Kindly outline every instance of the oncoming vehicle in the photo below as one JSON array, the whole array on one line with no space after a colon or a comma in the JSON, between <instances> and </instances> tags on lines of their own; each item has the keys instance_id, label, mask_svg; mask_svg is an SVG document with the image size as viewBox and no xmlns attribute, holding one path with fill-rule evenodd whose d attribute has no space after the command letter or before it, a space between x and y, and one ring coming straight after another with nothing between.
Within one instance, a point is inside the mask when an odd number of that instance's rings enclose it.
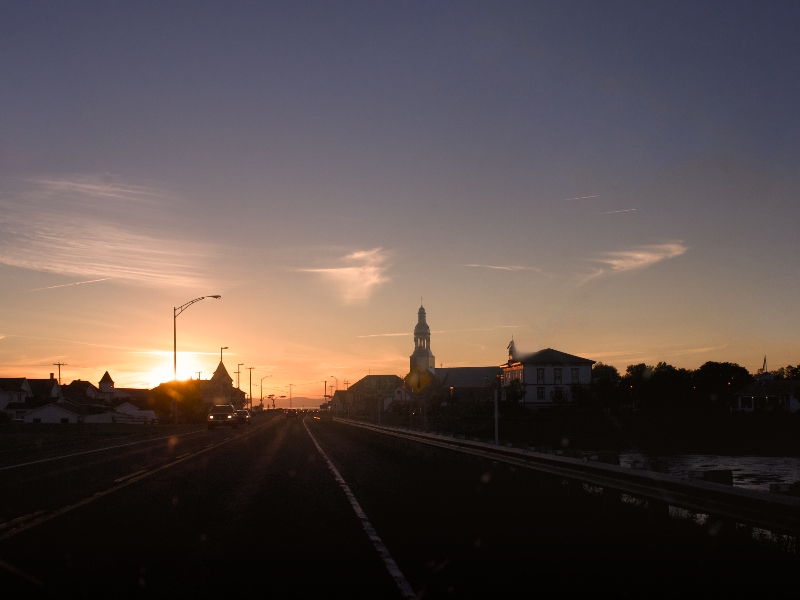
<instances>
[{"instance_id":1,"label":"oncoming vehicle","mask_svg":"<svg viewBox=\"0 0 800 600\"><path fill-rule=\"evenodd\" d=\"M236 410L236 414L239 422L244 424L251 425L251 416L248 410L244 409L239 409L241 410Z\"/></svg>"},{"instance_id":2,"label":"oncoming vehicle","mask_svg":"<svg viewBox=\"0 0 800 600\"><path fill-rule=\"evenodd\" d=\"M295 409L287 409L285 414L287 419L290 418L297 418L297 410Z\"/></svg>"},{"instance_id":3,"label":"oncoming vehicle","mask_svg":"<svg viewBox=\"0 0 800 600\"><path fill-rule=\"evenodd\" d=\"M238 428L238 421L237 414L233 406L229 404L225 404L221 405L215 405L212 409L207 418L208 427L209 431L222 426L229 426L234 429Z\"/></svg>"}]
</instances>

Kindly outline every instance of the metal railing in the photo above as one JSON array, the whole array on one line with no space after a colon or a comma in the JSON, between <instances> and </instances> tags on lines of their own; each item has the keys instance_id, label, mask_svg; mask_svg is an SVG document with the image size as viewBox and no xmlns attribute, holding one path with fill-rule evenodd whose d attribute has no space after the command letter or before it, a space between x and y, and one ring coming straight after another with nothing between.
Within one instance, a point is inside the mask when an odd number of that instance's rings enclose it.
<instances>
[{"instance_id":1,"label":"metal railing","mask_svg":"<svg viewBox=\"0 0 800 600\"><path fill-rule=\"evenodd\" d=\"M523 449L498 446L488 443L351 421L335 417L335 421L375 432L533 470L548 475L602 488L604 493L610 492L624 494L647 501L650 507L659 506L667 510L671 506L729 521L765 529L777 534L800 535L800 498L768 493L666 474L535 452Z\"/></svg>"}]
</instances>

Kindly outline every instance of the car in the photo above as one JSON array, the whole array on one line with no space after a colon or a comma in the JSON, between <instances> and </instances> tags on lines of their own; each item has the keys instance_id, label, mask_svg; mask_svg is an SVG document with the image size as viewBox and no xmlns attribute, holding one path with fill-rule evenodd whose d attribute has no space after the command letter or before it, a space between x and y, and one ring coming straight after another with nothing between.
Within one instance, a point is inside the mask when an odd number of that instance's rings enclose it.
<instances>
[{"instance_id":1,"label":"car","mask_svg":"<svg viewBox=\"0 0 800 600\"><path fill-rule=\"evenodd\" d=\"M210 431L217 427L228 426L234 429L238 428L239 422L235 408L230 404L214 405L207 418L208 428Z\"/></svg>"},{"instance_id":2,"label":"car","mask_svg":"<svg viewBox=\"0 0 800 600\"><path fill-rule=\"evenodd\" d=\"M297 418L297 410L295 409L287 409L285 414L287 419L290 418Z\"/></svg>"},{"instance_id":3,"label":"car","mask_svg":"<svg viewBox=\"0 0 800 600\"><path fill-rule=\"evenodd\" d=\"M236 414L239 422L244 424L251 425L251 417L249 412L245 408L240 410L236 410Z\"/></svg>"}]
</instances>

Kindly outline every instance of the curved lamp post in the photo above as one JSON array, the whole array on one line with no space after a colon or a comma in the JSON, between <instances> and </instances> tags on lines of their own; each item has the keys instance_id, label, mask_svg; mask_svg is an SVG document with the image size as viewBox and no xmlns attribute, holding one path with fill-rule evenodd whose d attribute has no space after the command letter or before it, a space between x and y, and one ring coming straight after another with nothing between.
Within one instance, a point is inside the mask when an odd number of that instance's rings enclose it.
<instances>
[{"instance_id":1,"label":"curved lamp post","mask_svg":"<svg viewBox=\"0 0 800 600\"><path fill-rule=\"evenodd\" d=\"M177 317L191 305L206 298L220 299L221 295L211 295L197 298L185 303L178 307L174 307L173 312L174 354L173 358L174 358L173 364L174 368L174 381L177 381L177 340L176 325ZM175 424L177 424L177 401L173 399L173 409L175 420Z\"/></svg>"}]
</instances>

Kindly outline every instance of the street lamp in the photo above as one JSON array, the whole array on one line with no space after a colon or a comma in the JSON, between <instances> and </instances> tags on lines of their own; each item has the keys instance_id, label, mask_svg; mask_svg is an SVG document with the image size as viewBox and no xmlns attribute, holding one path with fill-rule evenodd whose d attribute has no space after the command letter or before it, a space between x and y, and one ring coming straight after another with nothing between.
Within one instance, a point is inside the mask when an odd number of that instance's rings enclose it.
<instances>
[{"instance_id":1,"label":"street lamp","mask_svg":"<svg viewBox=\"0 0 800 600\"><path fill-rule=\"evenodd\" d=\"M334 378L336 382L336 391L338 391L338 378L337 378L334 376L330 376L330 378Z\"/></svg>"},{"instance_id":2,"label":"street lamp","mask_svg":"<svg viewBox=\"0 0 800 600\"><path fill-rule=\"evenodd\" d=\"M220 299L221 295L211 295L197 298L185 303L182 305L173 309L174 356L173 367L174 365L174 381L177 381L177 343L176 322L179 315L191 305L208 297L209 298ZM173 407L175 422L177 426L177 401L173 399Z\"/></svg>"},{"instance_id":3,"label":"street lamp","mask_svg":"<svg viewBox=\"0 0 800 600\"><path fill-rule=\"evenodd\" d=\"M228 349L228 347L221 347L220 350L220 361L222 364L223 358L223 352L221 352L225 349Z\"/></svg>"}]
</instances>

